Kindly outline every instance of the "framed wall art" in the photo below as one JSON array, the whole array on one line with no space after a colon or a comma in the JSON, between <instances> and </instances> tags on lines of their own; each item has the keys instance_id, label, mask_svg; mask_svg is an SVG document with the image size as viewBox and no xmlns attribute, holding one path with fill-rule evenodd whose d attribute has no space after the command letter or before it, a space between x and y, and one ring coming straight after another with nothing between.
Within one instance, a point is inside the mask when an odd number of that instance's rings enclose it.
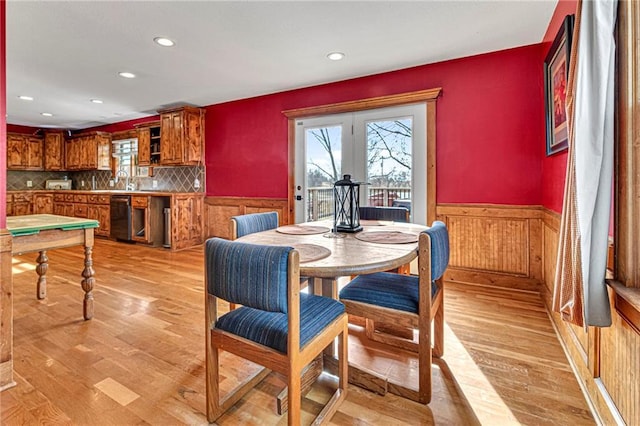
<instances>
[{"instance_id":1,"label":"framed wall art","mask_svg":"<svg viewBox=\"0 0 640 426\"><path fill-rule=\"evenodd\" d=\"M569 65L574 19L574 15L567 15L564 20L553 42L544 62L545 96L546 126L546 153L547 157L568 148L568 123L565 106Z\"/></svg>"}]
</instances>

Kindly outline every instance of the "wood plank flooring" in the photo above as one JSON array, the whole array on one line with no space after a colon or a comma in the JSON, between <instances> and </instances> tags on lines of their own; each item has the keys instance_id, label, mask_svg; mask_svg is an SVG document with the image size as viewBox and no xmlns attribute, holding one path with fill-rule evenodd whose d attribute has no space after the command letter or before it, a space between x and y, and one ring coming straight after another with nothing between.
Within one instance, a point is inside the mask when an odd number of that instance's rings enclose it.
<instances>
[{"instance_id":1,"label":"wood plank flooring","mask_svg":"<svg viewBox=\"0 0 640 426\"><path fill-rule=\"evenodd\" d=\"M98 239L93 253L96 273L95 316L90 322L82 319L82 291L79 285L83 254L79 247L49 252L48 293L46 300L36 300L35 255L14 256L14 367L17 386L0 393L1 425L47 424L104 425L152 424L158 425L205 424L203 249L199 248L176 253ZM381 396L351 385L346 399L330 423L337 425L477 425L555 425L559 424L588 425L595 423L554 332L542 302L537 294L447 283L445 297L446 340L444 358L434 367L434 398L428 407L390 394ZM281 377L273 373L219 420L220 425L253 424L286 424L286 416L277 416L275 398L285 385ZM416 380L417 361L410 355L366 342L362 329L356 326L350 327L350 359L402 381ZM324 375L303 402L303 421L308 422L319 411L335 379ZM226 386L231 386L237 377L254 367L228 354L223 359Z\"/></svg>"}]
</instances>

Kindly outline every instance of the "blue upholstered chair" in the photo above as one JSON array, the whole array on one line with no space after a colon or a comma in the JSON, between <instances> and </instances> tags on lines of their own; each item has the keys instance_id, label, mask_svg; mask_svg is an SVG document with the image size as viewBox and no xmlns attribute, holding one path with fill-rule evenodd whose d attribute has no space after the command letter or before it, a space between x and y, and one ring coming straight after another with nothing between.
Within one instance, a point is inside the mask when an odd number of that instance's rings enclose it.
<instances>
[{"instance_id":1,"label":"blue upholstered chair","mask_svg":"<svg viewBox=\"0 0 640 426\"><path fill-rule=\"evenodd\" d=\"M409 210L403 207L390 207L368 206L361 206L359 209L359 213L360 219L369 220L383 220L399 222L409 222Z\"/></svg>"},{"instance_id":2,"label":"blue upholstered chair","mask_svg":"<svg viewBox=\"0 0 640 426\"><path fill-rule=\"evenodd\" d=\"M273 212L257 213L235 216L231 218L231 240L234 240L243 236L254 233L277 228L279 224L278 213L274 211Z\"/></svg>"},{"instance_id":3,"label":"blue upholstered chair","mask_svg":"<svg viewBox=\"0 0 640 426\"><path fill-rule=\"evenodd\" d=\"M399 222L408 223L410 218L409 210L403 207L393 207L371 206L361 206L359 209L359 218L365 220L379 220ZM410 265L406 264L388 272L395 272L403 274L410 274Z\"/></svg>"},{"instance_id":4,"label":"blue upholstered chair","mask_svg":"<svg viewBox=\"0 0 640 426\"><path fill-rule=\"evenodd\" d=\"M443 275L449 263L449 243L448 232L444 223L437 221L419 235L418 276L404 275L385 272L359 276L346 285L340 292L340 300L344 303L347 313L367 319L411 327L418 330L418 342L391 335L383 335L377 340L418 353L419 380L418 389L409 388L404 384L392 384L397 388L402 388L401 395L424 404L431 402L431 366L432 356L441 357L444 349L444 315L443 302L444 298ZM432 340L431 331L432 321L434 325Z\"/></svg>"},{"instance_id":5,"label":"blue upholstered chair","mask_svg":"<svg viewBox=\"0 0 640 426\"><path fill-rule=\"evenodd\" d=\"M212 423L239 400L272 370L288 378L288 425L300 425L302 370L339 336L339 383L336 391L317 418L330 419L345 396L347 385L347 317L343 304L330 298L299 293L299 252L291 247L256 245L213 238L206 241L205 254L206 283L205 290L207 419ZM223 397L220 392L221 370L218 354L223 349L266 368L240 383ZM217 298L243 305L218 317ZM233 374L233 370L228 370L225 375Z\"/></svg>"}]
</instances>

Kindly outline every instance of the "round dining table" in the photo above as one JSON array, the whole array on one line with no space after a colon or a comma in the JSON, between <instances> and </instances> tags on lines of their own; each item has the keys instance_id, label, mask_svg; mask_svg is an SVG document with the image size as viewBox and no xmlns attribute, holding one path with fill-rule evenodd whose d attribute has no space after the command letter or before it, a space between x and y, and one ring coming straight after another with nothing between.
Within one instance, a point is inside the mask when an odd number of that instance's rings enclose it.
<instances>
[{"instance_id":1,"label":"round dining table","mask_svg":"<svg viewBox=\"0 0 640 426\"><path fill-rule=\"evenodd\" d=\"M320 291L318 280L314 280L314 293L337 298L337 277L359 275L395 269L412 261L417 255L419 233L428 228L417 224L382 221L362 220L363 231L355 233L340 232L337 236L331 234L332 222L323 221L284 226L274 229L241 236L237 241L256 244L288 246L295 247L300 253L300 276L321 279L323 289Z\"/></svg>"}]
</instances>

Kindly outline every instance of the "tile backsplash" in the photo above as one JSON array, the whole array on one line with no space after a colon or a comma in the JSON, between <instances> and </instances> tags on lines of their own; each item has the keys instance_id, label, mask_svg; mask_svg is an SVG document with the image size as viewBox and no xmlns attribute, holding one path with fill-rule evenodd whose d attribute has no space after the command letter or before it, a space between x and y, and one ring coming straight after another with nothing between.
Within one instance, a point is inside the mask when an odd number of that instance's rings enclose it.
<instances>
[{"instance_id":1,"label":"tile backsplash","mask_svg":"<svg viewBox=\"0 0 640 426\"><path fill-rule=\"evenodd\" d=\"M7 170L7 190L12 191L44 189L46 180L61 180L66 176L73 181L72 189L85 190L90 190L93 176L95 176L96 184L96 189L124 189L124 181L117 182L114 187L109 186L109 182L112 178L111 171L52 172L30 171L13 171ZM186 167L157 167L153 168L154 177L136 177L131 180L135 185L136 190L154 190L164 192L204 192L205 176L205 168L202 166ZM197 177L200 183L200 187L196 189L194 185ZM31 181L33 186L27 187L27 181ZM153 188L153 181L157 182L157 186ZM81 185L84 180L84 186Z\"/></svg>"}]
</instances>

